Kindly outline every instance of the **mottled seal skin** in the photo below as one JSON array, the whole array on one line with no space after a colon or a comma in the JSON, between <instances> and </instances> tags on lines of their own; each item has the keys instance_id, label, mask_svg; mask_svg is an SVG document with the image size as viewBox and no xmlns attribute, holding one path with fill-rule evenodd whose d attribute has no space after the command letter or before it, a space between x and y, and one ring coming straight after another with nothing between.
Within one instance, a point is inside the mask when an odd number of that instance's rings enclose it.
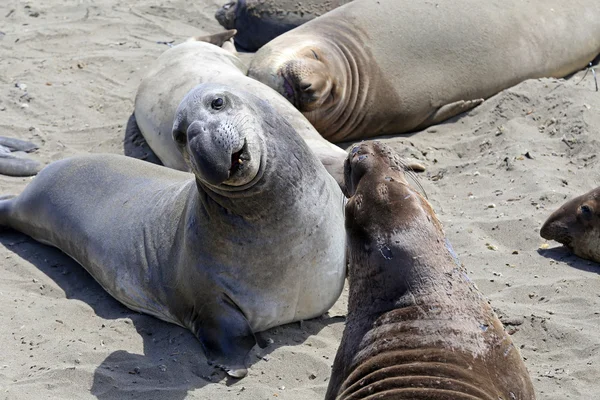
<instances>
[{"instance_id":1,"label":"mottled seal skin","mask_svg":"<svg viewBox=\"0 0 600 400\"><path fill-rule=\"evenodd\" d=\"M43 243L57 247L77 261L114 297L128 307L190 329L200 341L209 362L222 367L233 377L246 376L246 356L256 342L255 333L278 325L319 316L335 302L341 292L345 276L345 234L343 226L343 196L338 186L287 122L264 101L237 88L206 84L192 90L177 111L173 134L194 174L163 167L129 157L114 155L88 155L54 162L44 169L17 198L0 201L0 226L16 229Z\"/></svg>"},{"instance_id":2,"label":"mottled seal skin","mask_svg":"<svg viewBox=\"0 0 600 400\"><path fill-rule=\"evenodd\" d=\"M41 170L43 166L40 162L27 158L25 153L31 152L38 149L38 146L33 143L19 139L0 136L0 174L5 175L19 177L24 177L36 175Z\"/></svg>"},{"instance_id":3,"label":"mottled seal skin","mask_svg":"<svg viewBox=\"0 0 600 400\"><path fill-rule=\"evenodd\" d=\"M236 29L238 33L234 40L237 49L241 51L254 52L276 37L329 11L351 1L352 0L332 0L328 1L316 0L311 0L299 2L295 0L239 0L226 3L214 14L217 21L226 29Z\"/></svg>"},{"instance_id":4,"label":"mottled seal skin","mask_svg":"<svg viewBox=\"0 0 600 400\"><path fill-rule=\"evenodd\" d=\"M440 122L475 107L487 98L526 79L541 77L561 77L583 68L600 53L600 3L593 0L578 0L573 3L560 0L539 1L529 0L458 0L450 2L379 0L355 0L274 39L256 53L249 67L248 75L272 87L294 104L326 139L338 142L418 130Z\"/></svg>"},{"instance_id":5,"label":"mottled seal skin","mask_svg":"<svg viewBox=\"0 0 600 400\"><path fill-rule=\"evenodd\" d=\"M223 84L252 93L265 100L285 119L289 122L298 134L302 137L326 168L339 183L343 180L342 171L346 152L325 140L314 128L299 111L272 89L261 83L246 76L246 67L235 54L216 45L201 41L188 41L167 50L157 60L139 86L135 101L135 124L128 124L127 135L141 133L151 149L166 167L187 171L188 167L171 136L174 115L179 103L189 91L198 84L210 82Z\"/></svg>"},{"instance_id":6,"label":"mottled seal skin","mask_svg":"<svg viewBox=\"0 0 600 400\"><path fill-rule=\"evenodd\" d=\"M346 192L350 196L346 209L346 224L349 258L348 274L349 284L348 314L342 340L335 359L326 399L361 399L530 400L536 398L529 375L518 351L489 304L466 274L466 270L458 261L430 204L407 184L403 166L389 148L377 142L354 146L348 157L345 170Z\"/></svg>"},{"instance_id":7,"label":"mottled seal skin","mask_svg":"<svg viewBox=\"0 0 600 400\"><path fill-rule=\"evenodd\" d=\"M570 200L563 205L550 216L543 225L540 231L541 237L548 240L554 240L566 246L577 256L600 263L600 187Z\"/></svg>"}]
</instances>

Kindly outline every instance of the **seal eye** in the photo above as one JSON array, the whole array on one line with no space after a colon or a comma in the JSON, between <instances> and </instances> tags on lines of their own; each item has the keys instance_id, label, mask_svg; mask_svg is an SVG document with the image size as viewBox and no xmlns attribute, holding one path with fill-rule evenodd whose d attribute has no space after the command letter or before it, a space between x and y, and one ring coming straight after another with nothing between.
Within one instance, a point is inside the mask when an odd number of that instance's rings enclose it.
<instances>
[{"instance_id":1,"label":"seal eye","mask_svg":"<svg viewBox=\"0 0 600 400\"><path fill-rule=\"evenodd\" d=\"M592 211L590 207L587 205L585 204L580 207L581 214L584 218L589 219L590 219L592 215Z\"/></svg>"},{"instance_id":2,"label":"seal eye","mask_svg":"<svg viewBox=\"0 0 600 400\"><path fill-rule=\"evenodd\" d=\"M311 51L313 54L316 60L319 60L319 57L318 57L316 52L315 51L311 49Z\"/></svg>"},{"instance_id":3,"label":"seal eye","mask_svg":"<svg viewBox=\"0 0 600 400\"><path fill-rule=\"evenodd\" d=\"M222 109L224 105L224 101L223 98L219 97L218 97L211 102L211 108L214 110L218 110Z\"/></svg>"}]
</instances>

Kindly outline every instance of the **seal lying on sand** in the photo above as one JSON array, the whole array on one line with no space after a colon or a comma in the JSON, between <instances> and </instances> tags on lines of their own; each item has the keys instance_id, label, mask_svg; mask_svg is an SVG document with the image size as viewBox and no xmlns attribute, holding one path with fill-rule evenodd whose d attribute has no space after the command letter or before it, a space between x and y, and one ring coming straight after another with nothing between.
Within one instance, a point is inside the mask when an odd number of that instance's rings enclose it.
<instances>
[{"instance_id":1,"label":"seal lying on sand","mask_svg":"<svg viewBox=\"0 0 600 400\"><path fill-rule=\"evenodd\" d=\"M128 157L113 155L89 155L62 160L45 167L17 198L0 201L0 224L20 231L43 243L57 247L76 260L115 298L130 308L188 328L198 337L209 361L224 368L232 377L246 376L245 358L255 343L255 333L278 325L319 316L332 306L341 292L345 277L345 233L343 227L343 196L338 186L287 122L265 102L237 88L207 84L192 90L177 111L174 134L194 174L173 170Z\"/></svg>"},{"instance_id":2,"label":"seal lying on sand","mask_svg":"<svg viewBox=\"0 0 600 400\"><path fill-rule=\"evenodd\" d=\"M30 142L18 139L5 137L0 136L0 174L9 176L24 177L35 175L40 171L43 166L42 164L34 160L24 157L25 153L33 151L38 149L38 146Z\"/></svg>"},{"instance_id":3,"label":"seal lying on sand","mask_svg":"<svg viewBox=\"0 0 600 400\"><path fill-rule=\"evenodd\" d=\"M127 136L142 134L149 146L166 167L187 171L189 167L185 162L171 135L171 130L176 109L189 90L201 83L210 82L224 84L240 90L245 90L267 101L281 116L287 120L308 145L339 183L342 179L342 170L346 152L322 138L306 118L287 101L270 88L245 75L246 68L234 54L215 45L200 41L188 41L167 50L158 59L141 83L135 101L135 112L128 125ZM227 35L217 34L223 43L227 43ZM236 31L230 31L231 36Z\"/></svg>"},{"instance_id":4,"label":"seal lying on sand","mask_svg":"<svg viewBox=\"0 0 600 400\"><path fill-rule=\"evenodd\" d=\"M440 223L428 202L409 186L398 158L385 145L376 142L355 146L351 151L345 166L346 193L351 196L346 207L346 227L349 250L349 286L348 313L345 330L334 363L326 399L393 399L530 400L535 398L531 381L520 354L490 306L466 273L445 237Z\"/></svg>"},{"instance_id":5,"label":"seal lying on sand","mask_svg":"<svg viewBox=\"0 0 600 400\"><path fill-rule=\"evenodd\" d=\"M540 235L545 239L550 240L554 240L561 243L567 247L577 256L600 263L600 186L590 192L572 199L564 204L549 217L540 230Z\"/></svg>"},{"instance_id":6,"label":"seal lying on sand","mask_svg":"<svg viewBox=\"0 0 600 400\"><path fill-rule=\"evenodd\" d=\"M228 2L216 12L215 17L220 24L226 29L236 29L238 33L234 40L237 48L241 51L254 52L276 37L314 18L351 1L352 0L331 0L327 1L317 0L304 0L300 3L296 0L238 0Z\"/></svg>"},{"instance_id":7,"label":"seal lying on sand","mask_svg":"<svg viewBox=\"0 0 600 400\"><path fill-rule=\"evenodd\" d=\"M272 87L291 101L327 140L337 142L417 130L440 122L473 108L489 97L528 78L545 77L562 77L584 67L600 53L600 3L592 0L577 0L570 2L559 0L537 1L507 0L457 0L450 2L379 0L355 0L274 39L256 53L249 67L248 75Z\"/></svg>"}]
</instances>

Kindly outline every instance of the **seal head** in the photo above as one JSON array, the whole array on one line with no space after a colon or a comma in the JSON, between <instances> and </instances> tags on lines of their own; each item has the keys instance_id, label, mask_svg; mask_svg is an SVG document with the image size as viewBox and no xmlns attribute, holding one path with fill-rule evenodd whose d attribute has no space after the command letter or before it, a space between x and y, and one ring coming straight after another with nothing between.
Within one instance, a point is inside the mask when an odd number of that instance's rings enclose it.
<instances>
[{"instance_id":1,"label":"seal head","mask_svg":"<svg viewBox=\"0 0 600 400\"><path fill-rule=\"evenodd\" d=\"M312 39L308 38L300 41L295 46L292 42L282 50L272 50L274 46L263 48L263 54L267 52L272 51L272 54L265 55L251 65L249 75L275 89L295 106L300 112L308 112L318 110L323 113L336 104L342 94L341 82L332 71L340 70L339 61L335 55L326 51L324 46L318 44Z\"/></svg>"},{"instance_id":2,"label":"seal head","mask_svg":"<svg viewBox=\"0 0 600 400\"><path fill-rule=\"evenodd\" d=\"M226 29L234 29L236 21L236 13L238 5L238 2L232 1L223 5L215 14L215 18L219 23L222 26Z\"/></svg>"},{"instance_id":3,"label":"seal head","mask_svg":"<svg viewBox=\"0 0 600 400\"><path fill-rule=\"evenodd\" d=\"M594 261L600 262L600 187L568 201L552 214L550 216L543 225L540 231L541 237L548 240L554 240L564 245L568 248L575 254L580 257Z\"/></svg>"},{"instance_id":4,"label":"seal head","mask_svg":"<svg viewBox=\"0 0 600 400\"><path fill-rule=\"evenodd\" d=\"M253 110L251 105L220 85L202 84L191 90L182 101L176 113L172 134L190 168L200 181L207 185L233 189L246 187L259 179L264 170L263 165L266 154L266 148L262 138L256 133L260 128L260 124L253 115L258 115L259 110Z\"/></svg>"}]
</instances>

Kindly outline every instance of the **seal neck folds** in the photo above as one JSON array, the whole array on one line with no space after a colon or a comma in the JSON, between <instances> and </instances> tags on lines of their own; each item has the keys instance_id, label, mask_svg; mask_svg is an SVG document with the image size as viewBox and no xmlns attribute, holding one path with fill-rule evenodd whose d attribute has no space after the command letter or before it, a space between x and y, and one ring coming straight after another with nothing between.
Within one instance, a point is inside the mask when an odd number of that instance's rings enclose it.
<instances>
[{"instance_id":1,"label":"seal neck folds","mask_svg":"<svg viewBox=\"0 0 600 400\"><path fill-rule=\"evenodd\" d=\"M508 398L511 388L516 398L531 399L532 388L519 355L495 314L467 275L444 236L441 226L428 202L408 185L401 166L395 163L389 148L376 142L354 146L345 164L346 191L351 197L346 207L346 229L349 241L349 284L348 317L341 345L335 361L327 399L369 398L373 396L384 398L426 398L487 399Z\"/></svg>"}]
</instances>

